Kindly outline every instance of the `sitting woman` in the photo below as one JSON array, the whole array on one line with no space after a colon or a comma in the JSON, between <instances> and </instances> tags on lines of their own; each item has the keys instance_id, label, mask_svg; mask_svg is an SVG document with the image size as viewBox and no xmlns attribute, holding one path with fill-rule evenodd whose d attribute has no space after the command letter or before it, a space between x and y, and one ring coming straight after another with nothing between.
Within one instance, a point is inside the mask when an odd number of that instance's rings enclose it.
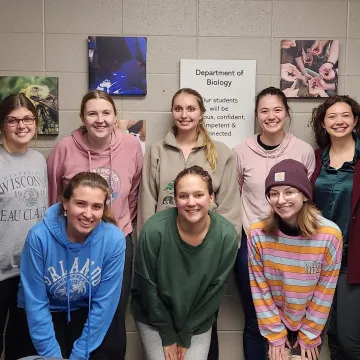
<instances>
[{"instance_id":1,"label":"sitting woman","mask_svg":"<svg viewBox=\"0 0 360 360\"><path fill-rule=\"evenodd\" d=\"M270 215L260 221L256 221L251 224L248 237L250 283L253 299L261 333L266 339L269 347L268 356L269 360L297 359L319 359L321 337L332 303L341 264L342 238L340 230L336 224L324 218L311 202L312 198L312 188L307 176L307 168L302 164L290 158L280 162L271 168L265 183L265 193L272 209Z\"/></svg>"},{"instance_id":2,"label":"sitting woman","mask_svg":"<svg viewBox=\"0 0 360 360\"><path fill-rule=\"evenodd\" d=\"M237 253L237 233L232 224L219 214L208 210L214 200L212 180L208 172L196 165L179 172L174 183L174 198L177 207L158 212L146 222L139 237L135 261L134 285L132 291L132 310L145 352L147 360L207 360L211 337L211 328L216 319L216 314L225 291L225 284L234 264Z\"/></svg>"},{"instance_id":3,"label":"sitting woman","mask_svg":"<svg viewBox=\"0 0 360 360\"><path fill-rule=\"evenodd\" d=\"M125 242L124 236L111 215L107 203L110 194L110 190L106 180L96 173L82 172L73 177L63 192L61 202L50 207L42 220L31 229L27 237L21 259L21 279L18 296L18 305L19 309L17 318L19 334L19 357L38 354L47 357L59 357L73 360L88 359L113 360L111 349L118 339L105 337L112 324L113 318L120 296L124 264Z\"/></svg>"}]
</instances>

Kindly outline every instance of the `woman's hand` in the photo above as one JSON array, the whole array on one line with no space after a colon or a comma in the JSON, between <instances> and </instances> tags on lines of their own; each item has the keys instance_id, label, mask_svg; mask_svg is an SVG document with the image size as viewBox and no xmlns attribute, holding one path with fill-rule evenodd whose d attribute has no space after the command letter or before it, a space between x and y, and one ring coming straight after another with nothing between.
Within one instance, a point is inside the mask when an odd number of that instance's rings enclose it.
<instances>
[{"instance_id":1,"label":"woman's hand","mask_svg":"<svg viewBox=\"0 0 360 360\"><path fill-rule=\"evenodd\" d=\"M312 349L306 349L301 346L298 341L295 342L294 348L298 346L299 345L301 349L301 360L315 360L319 359L319 352L318 347L316 347Z\"/></svg>"},{"instance_id":2,"label":"woman's hand","mask_svg":"<svg viewBox=\"0 0 360 360\"><path fill-rule=\"evenodd\" d=\"M285 80L290 82L294 82L301 74L297 67L290 63L286 63L281 65L281 78Z\"/></svg>"},{"instance_id":3,"label":"woman's hand","mask_svg":"<svg viewBox=\"0 0 360 360\"><path fill-rule=\"evenodd\" d=\"M269 343L269 360L288 360L286 359L285 350L285 344L278 346L274 346Z\"/></svg>"},{"instance_id":4,"label":"woman's hand","mask_svg":"<svg viewBox=\"0 0 360 360\"><path fill-rule=\"evenodd\" d=\"M188 348L184 348L180 346L178 346L177 351L178 355L177 360L185 360L185 356L187 349Z\"/></svg>"},{"instance_id":5,"label":"woman's hand","mask_svg":"<svg viewBox=\"0 0 360 360\"><path fill-rule=\"evenodd\" d=\"M177 343L174 343L174 344L167 346L163 347L164 354L165 358L163 359L168 360L178 360L178 348Z\"/></svg>"},{"instance_id":6,"label":"woman's hand","mask_svg":"<svg viewBox=\"0 0 360 360\"><path fill-rule=\"evenodd\" d=\"M317 40L311 47L311 53L317 56L319 56L323 51L324 45L324 41L322 40Z\"/></svg>"},{"instance_id":7,"label":"woman's hand","mask_svg":"<svg viewBox=\"0 0 360 360\"><path fill-rule=\"evenodd\" d=\"M325 80L329 81L335 78L335 72L333 69L333 64L327 62L320 66L319 72L320 76Z\"/></svg>"}]
</instances>

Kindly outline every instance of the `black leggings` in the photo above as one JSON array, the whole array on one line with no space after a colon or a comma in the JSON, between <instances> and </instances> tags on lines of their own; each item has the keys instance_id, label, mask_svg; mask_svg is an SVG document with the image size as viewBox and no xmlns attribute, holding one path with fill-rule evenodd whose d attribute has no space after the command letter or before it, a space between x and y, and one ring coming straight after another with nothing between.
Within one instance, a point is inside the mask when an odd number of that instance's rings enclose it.
<instances>
[{"instance_id":1,"label":"black leggings","mask_svg":"<svg viewBox=\"0 0 360 360\"><path fill-rule=\"evenodd\" d=\"M330 324L328 332L328 343L332 360L360 360L360 285L350 285L347 281L347 272L342 270L341 269L338 281L336 293L334 299L331 316L330 317Z\"/></svg>"},{"instance_id":2,"label":"black leggings","mask_svg":"<svg viewBox=\"0 0 360 360\"><path fill-rule=\"evenodd\" d=\"M14 346L19 346L14 341L14 336L17 330L14 323L14 317L16 316L17 308L17 298L18 284L21 277L17 276L12 278L0 281L0 335L1 333L0 342L0 359L4 348L3 343L3 335L5 332L5 343L6 347L5 360L9 360L9 353L10 349ZM6 320L9 315L7 328L5 329Z\"/></svg>"}]
</instances>

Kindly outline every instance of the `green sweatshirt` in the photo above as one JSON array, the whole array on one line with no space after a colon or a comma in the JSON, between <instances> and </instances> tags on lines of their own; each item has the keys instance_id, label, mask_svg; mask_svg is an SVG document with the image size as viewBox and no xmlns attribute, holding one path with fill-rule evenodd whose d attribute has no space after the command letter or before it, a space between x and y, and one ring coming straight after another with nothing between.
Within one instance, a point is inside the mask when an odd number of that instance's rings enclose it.
<instances>
[{"instance_id":1,"label":"green sweatshirt","mask_svg":"<svg viewBox=\"0 0 360 360\"><path fill-rule=\"evenodd\" d=\"M181 239L176 225L177 213L177 208L172 208L160 212L152 216L144 225L137 244L135 263L131 310L136 321L153 326L158 329L164 347L175 343L186 348L190 348L192 335L203 334L210 329L215 320L215 314L219 308L229 274L233 267L237 253L237 233L232 224L219 214L210 211L211 224L207 234L202 243L197 246L192 246L186 243Z\"/></svg>"}]
</instances>

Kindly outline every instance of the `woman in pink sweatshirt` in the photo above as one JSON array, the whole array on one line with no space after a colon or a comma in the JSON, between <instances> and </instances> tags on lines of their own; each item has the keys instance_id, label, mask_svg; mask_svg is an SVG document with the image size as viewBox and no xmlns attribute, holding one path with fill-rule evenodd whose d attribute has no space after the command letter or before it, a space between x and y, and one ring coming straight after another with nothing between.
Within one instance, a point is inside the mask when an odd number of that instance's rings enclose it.
<instances>
[{"instance_id":1,"label":"woman in pink sweatshirt","mask_svg":"<svg viewBox=\"0 0 360 360\"><path fill-rule=\"evenodd\" d=\"M110 335L118 338L119 349L116 350L121 359L125 357L126 349L125 310L128 297L131 279L132 268L133 246L131 236L133 230L132 223L137 211L137 198L143 159L141 147L138 141L132 136L124 133L115 127L117 110L111 97L102 91L91 91L83 97L80 112L80 117L83 125L69 136L59 141L47 158L49 186L49 199L50 205L56 203L64 188L73 176L80 172L87 171L98 173L107 180L112 191L110 202L112 215L116 218L118 227L123 231L126 238L126 253L121 298L114 318L118 318L116 326L109 330Z\"/></svg>"},{"instance_id":2,"label":"woman in pink sweatshirt","mask_svg":"<svg viewBox=\"0 0 360 360\"><path fill-rule=\"evenodd\" d=\"M259 218L264 217L269 213L270 207L265 197L265 180L272 166L284 159L294 159L304 164L308 171L309 178L314 170L315 164L315 158L313 148L308 144L285 131L286 122L291 120L289 107L285 96L280 89L273 87L263 89L257 96L255 104L255 116L262 130L261 134L254 135L235 148L238 158L238 178L241 195L242 221L243 227L241 242L234 270L238 282L245 315L245 326L243 339L245 360L265 360L265 345L264 340L260 333L257 321L251 293L248 268L248 255L246 235L252 222Z\"/></svg>"}]
</instances>

